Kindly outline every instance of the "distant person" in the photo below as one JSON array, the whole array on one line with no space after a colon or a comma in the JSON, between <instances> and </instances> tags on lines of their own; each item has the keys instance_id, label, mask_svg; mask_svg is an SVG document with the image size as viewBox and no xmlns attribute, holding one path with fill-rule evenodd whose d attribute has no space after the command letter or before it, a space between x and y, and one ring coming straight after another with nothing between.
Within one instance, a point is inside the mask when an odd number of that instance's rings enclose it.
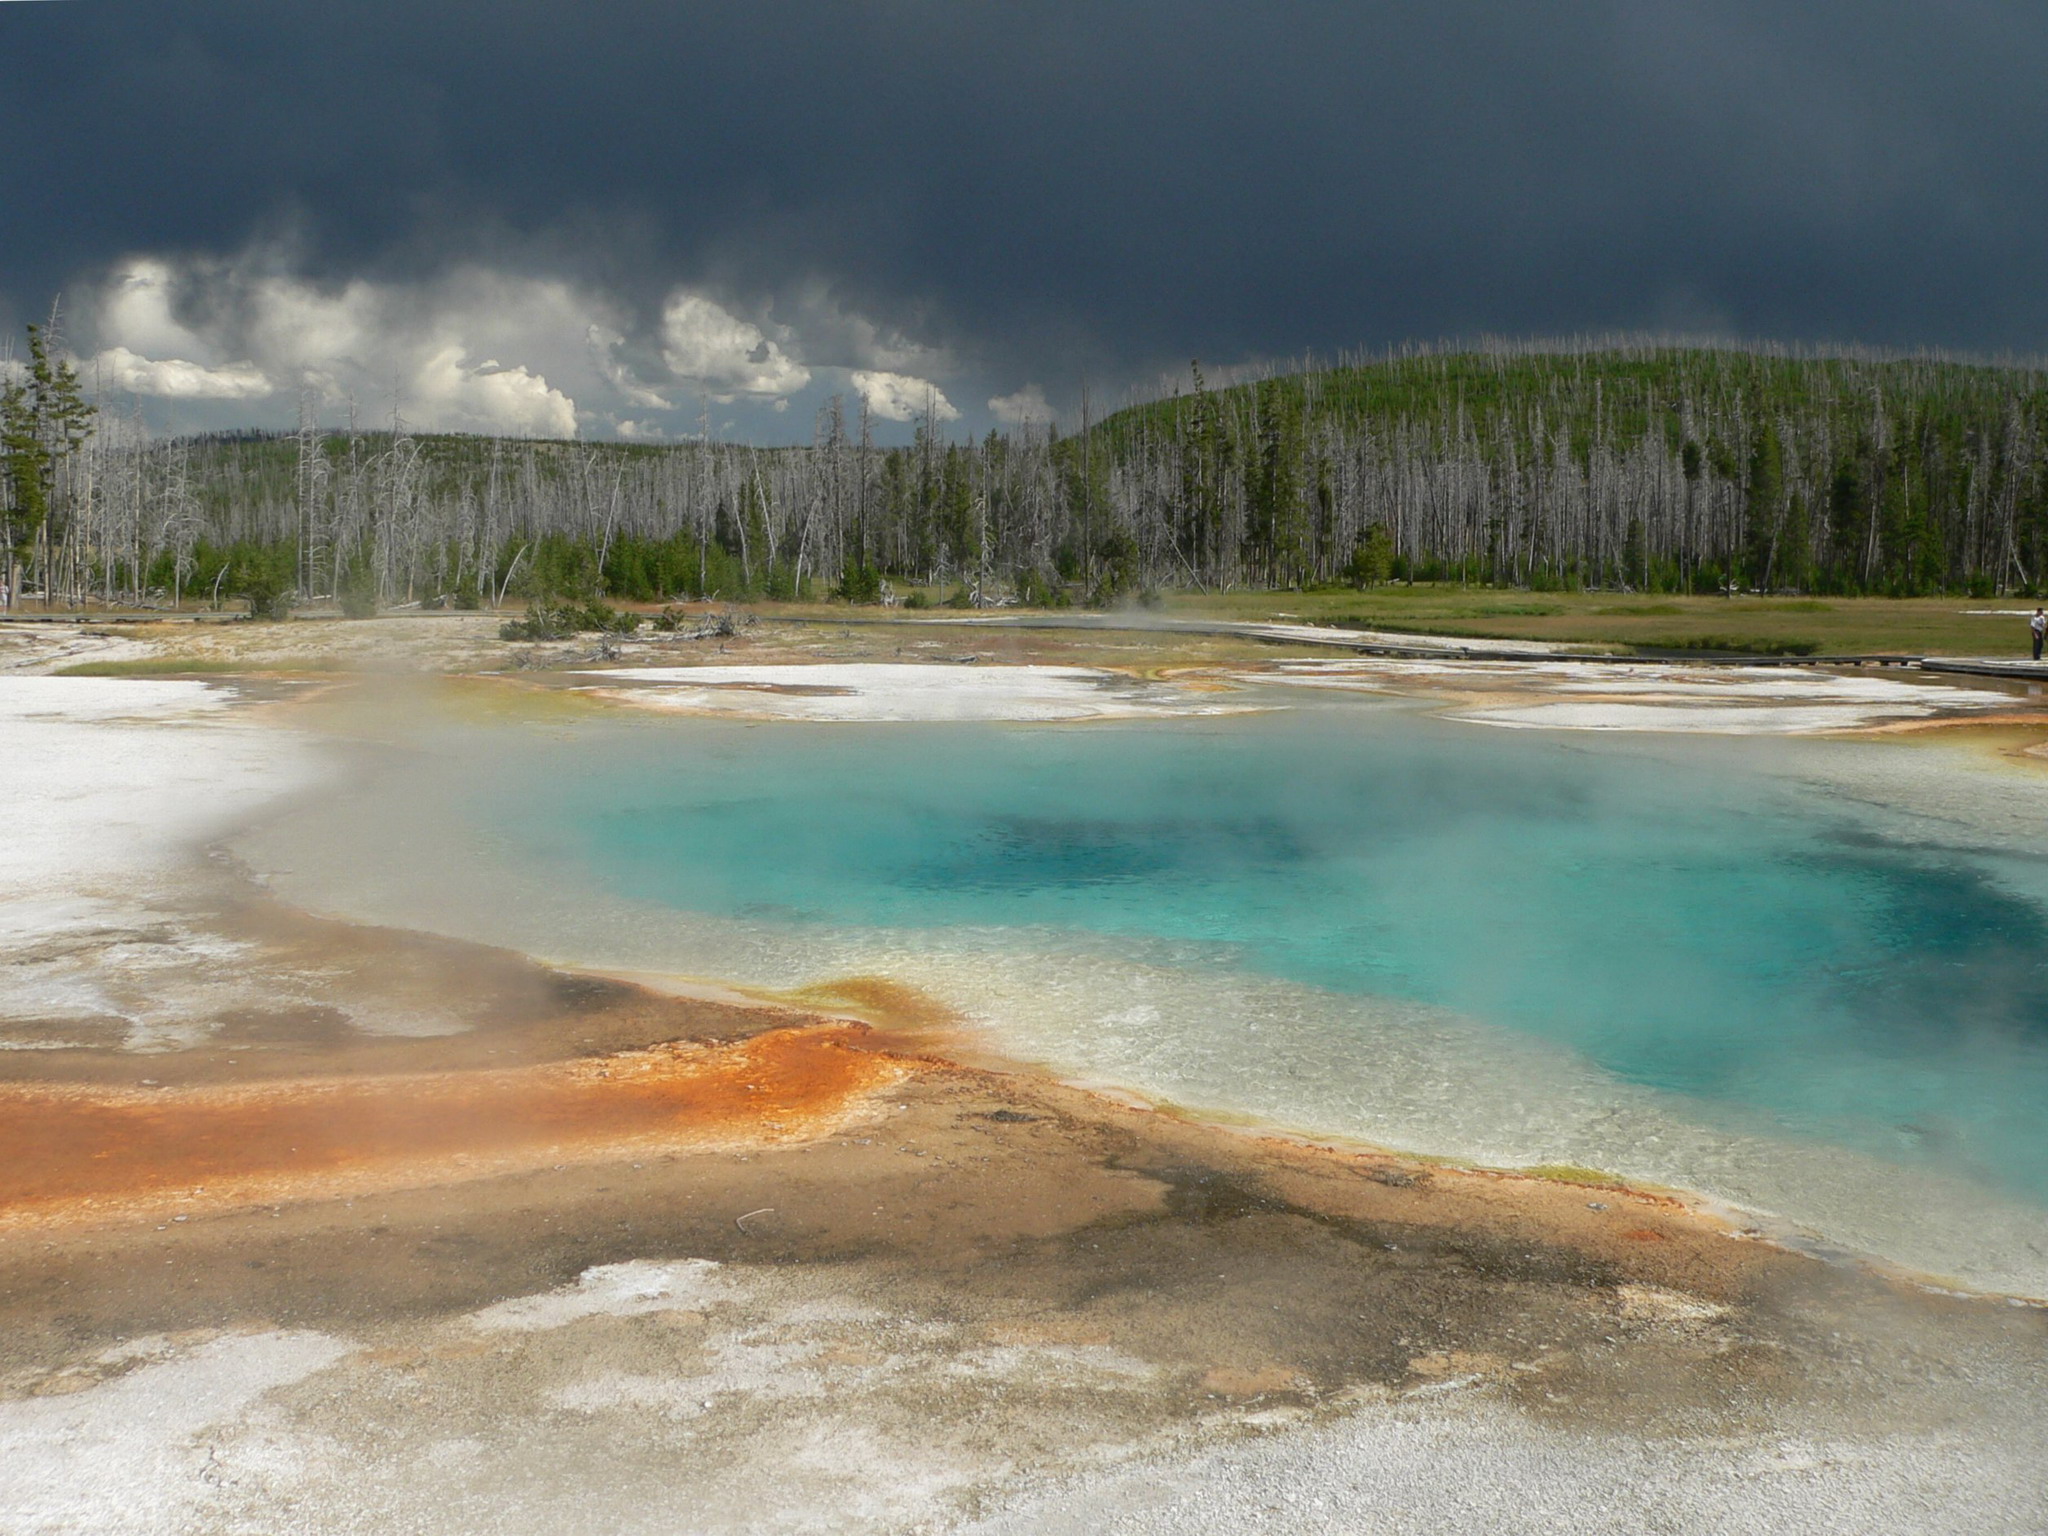
<instances>
[{"instance_id":1,"label":"distant person","mask_svg":"<svg viewBox=\"0 0 2048 1536\"><path fill-rule=\"evenodd\" d=\"M2044 638L2048 638L2048 613L2038 606L2029 622L2032 644L2032 659L2038 663L2042 658Z\"/></svg>"}]
</instances>

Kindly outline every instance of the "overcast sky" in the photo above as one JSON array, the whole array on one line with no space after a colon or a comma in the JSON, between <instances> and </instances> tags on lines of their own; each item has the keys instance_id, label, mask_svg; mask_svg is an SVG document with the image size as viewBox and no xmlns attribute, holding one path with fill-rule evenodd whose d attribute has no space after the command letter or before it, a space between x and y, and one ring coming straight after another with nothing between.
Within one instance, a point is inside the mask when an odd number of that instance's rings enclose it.
<instances>
[{"instance_id":1,"label":"overcast sky","mask_svg":"<svg viewBox=\"0 0 2048 1536\"><path fill-rule=\"evenodd\" d=\"M1447 337L1655 330L2029 354L2048 350L2048 11L2042 0L1320 2L909 0L704 5L608 0L354 0L348 3L0 3L0 316L14 332L63 292L68 343L108 387L137 392L161 425L285 424L310 387L323 420L406 418L421 427L604 437L715 433L759 441L807 440L826 398L867 399L885 441L929 408L956 434L1026 417L1073 419L1082 379L1109 404L1184 371Z\"/></svg>"}]
</instances>

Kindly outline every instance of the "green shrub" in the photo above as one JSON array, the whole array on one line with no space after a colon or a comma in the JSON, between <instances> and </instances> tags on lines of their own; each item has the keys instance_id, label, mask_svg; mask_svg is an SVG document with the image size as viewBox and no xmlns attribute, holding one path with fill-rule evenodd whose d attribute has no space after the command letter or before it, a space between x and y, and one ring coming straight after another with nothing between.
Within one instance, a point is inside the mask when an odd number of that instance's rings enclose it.
<instances>
[{"instance_id":1,"label":"green shrub","mask_svg":"<svg viewBox=\"0 0 2048 1536\"><path fill-rule=\"evenodd\" d=\"M1366 530L1355 547L1346 569L1346 576L1352 585L1361 589L1385 583L1391 577L1393 566L1393 542L1390 534L1384 525L1376 523Z\"/></svg>"},{"instance_id":2,"label":"green shrub","mask_svg":"<svg viewBox=\"0 0 2048 1536\"><path fill-rule=\"evenodd\" d=\"M837 596L850 603L860 605L874 605L881 601L883 583L880 571L873 566L848 562L836 591Z\"/></svg>"},{"instance_id":3,"label":"green shrub","mask_svg":"<svg viewBox=\"0 0 2048 1536\"><path fill-rule=\"evenodd\" d=\"M366 619L374 616L378 609L376 576L366 548L358 547L341 573L337 584L339 600L343 615L351 619Z\"/></svg>"},{"instance_id":4,"label":"green shrub","mask_svg":"<svg viewBox=\"0 0 2048 1536\"><path fill-rule=\"evenodd\" d=\"M1098 578L1090 599L1091 606L1109 607L1138 590L1142 580L1141 553L1133 535L1120 525L1109 530L1097 544Z\"/></svg>"},{"instance_id":5,"label":"green shrub","mask_svg":"<svg viewBox=\"0 0 2048 1536\"><path fill-rule=\"evenodd\" d=\"M296 594L292 552L287 546L237 545L230 555L225 585L226 593L249 602L249 618L261 620L281 620L288 616Z\"/></svg>"},{"instance_id":6,"label":"green shrub","mask_svg":"<svg viewBox=\"0 0 2048 1536\"><path fill-rule=\"evenodd\" d=\"M1069 605L1070 600L1063 588L1038 569L1025 569L1018 574L1015 582L1018 600L1023 606L1033 608L1049 608Z\"/></svg>"},{"instance_id":7,"label":"green shrub","mask_svg":"<svg viewBox=\"0 0 2048 1536\"><path fill-rule=\"evenodd\" d=\"M578 603L570 602L550 604L535 601L530 603L523 618L505 621L500 627L500 637L506 640L542 641L563 639L585 632L629 634L637 630L640 621L637 615L620 612L601 602Z\"/></svg>"}]
</instances>

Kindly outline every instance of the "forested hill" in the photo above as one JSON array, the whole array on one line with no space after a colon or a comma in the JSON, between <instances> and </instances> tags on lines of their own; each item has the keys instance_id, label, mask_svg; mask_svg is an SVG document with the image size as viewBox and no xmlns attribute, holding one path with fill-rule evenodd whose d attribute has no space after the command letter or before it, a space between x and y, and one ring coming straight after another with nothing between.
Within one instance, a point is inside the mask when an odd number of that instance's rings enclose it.
<instances>
[{"instance_id":1,"label":"forested hill","mask_svg":"<svg viewBox=\"0 0 2048 1536\"><path fill-rule=\"evenodd\" d=\"M224 582L235 559L309 595L353 592L362 603L603 592L618 597L844 595L870 601L886 581L959 584L964 600L1101 601L1147 587L1290 586L1411 579L1692 591L1746 588L1827 592L2035 591L2048 583L2048 375L2028 369L1675 347L1554 352L1508 350L1405 357L1207 389L1197 367L1181 392L1112 414L1082 434L1025 431L954 444L926 429L909 448L861 449L835 405L820 414L814 447L764 450L721 444L656 447L413 436L404 431L140 443L108 425L79 450L32 553L53 589L149 594Z\"/></svg>"},{"instance_id":2,"label":"forested hill","mask_svg":"<svg viewBox=\"0 0 2048 1536\"><path fill-rule=\"evenodd\" d=\"M2048 410L2048 375L2032 370L1925 361L1800 358L1753 351L1651 348L1565 353L1457 353L1302 372L1209 392L1195 369L1189 392L1123 412L1102 424L1130 504L1155 508L1192 564L1273 586L1337 577L1375 527L1386 529L1390 573L1544 586L1615 585L1674 591L1736 585L1844 592L1926 592L1950 588L2029 587L2041 579L2048 511L2041 447Z\"/></svg>"}]
</instances>

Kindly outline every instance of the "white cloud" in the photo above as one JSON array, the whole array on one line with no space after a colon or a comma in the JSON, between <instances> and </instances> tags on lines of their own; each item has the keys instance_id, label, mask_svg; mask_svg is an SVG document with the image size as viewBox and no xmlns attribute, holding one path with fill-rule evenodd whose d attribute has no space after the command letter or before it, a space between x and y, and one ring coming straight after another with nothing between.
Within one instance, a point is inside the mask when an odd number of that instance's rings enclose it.
<instances>
[{"instance_id":1,"label":"white cloud","mask_svg":"<svg viewBox=\"0 0 2048 1536\"><path fill-rule=\"evenodd\" d=\"M813 365L895 372L928 377L945 375L952 368L952 360L945 350L913 340L898 329L885 326L858 312L844 308L825 284L813 282L796 293L793 309L795 327L804 339L804 354Z\"/></svg>"},{"instance_id":2,"label":"white cloud","mask_svg":"<svg viewBox=\"0 0 2048 1536\"><path fill-rule=\"evenodd\" d=\"M676 377L704 388L723 400L739 395L785 396L805 387L811 379L810 370L783 352L758 326L737 317L704 296L680 290L670 297L663 314L662 335L664 360Z\"/></svg>"},{"instance_id":3,"label":"white cloud","mask_svg":"<svg viewBox=\"0 0 2048 1536\"><path fill-rule=\"evenodd\" d=\"M219 356L218 349L174 315L175 275L167 262L146 258L133 261L117 273L98 301L96 329L102 339L113 343L83 365L83 371L108 386L128 392L172 399L255 399L271 394L274 387L259 365L247 359L221 364L207 360Z\"/></svg>"},{"instance_id":4,"label":"white cloud","mask_svg":"<svg viewBox=\"0 0 2048 1536\"><path fill-rule=\"evenodd\" d=\"M467 363L462 346L448 345L424 361L413 376L407 412L434 429L506 433L526 436L568 438L577 435L575 402L523 366L503 367L494 359L473 366Z\"/></svg>"},{"instance_id":5,"label":"white cloud","mask_svg":"<svg viewBox=\"0 0 2048 1536\"><path fill-rule=\"evenodd\" d=\"M112 388L135 394L174 399L234 400L262 398L274 393L274 386L261 369L248 360L212 367L179 358L153 359L142 357L124 346L116 346L103 351L84 365L82 372Z\"/></svg>"},{"instance_id":6,"label":"white cloud","mask_svg":"<svg viewBox=\"0 0 2048 1536\"><path fill-rule=\"evenodd\" d=\"M203 355L206 344L199 336L176 319L173 313L175 277L167 262L144 257L130 262L114 279L98 303L98 328L103 338L112 338L142 354Z\"/></svg>"},{"instance_id":7,"label":"white cloud","mask_svg":"<svg viewBox=\"0 0 2048 1536\"><path fill-rule=\"evenodd\" d=\"M300 389L314 390L326 420L348 403L366 424L387 421L394 409L417 429L569 436L582 428L641 442L696 434L701 409L737 401L766 408L760 420L774 420L823 376L856 392L882 421L957 420L960 414L930 380L949 376L946 353L846 307L823 281L777 296L779 324L682 285L671 290L651 325L592 285L468 264L414 280L316 281L304 275L291 249L266 244L217 260L136 253L80 304L73 330L105 385L191 407L168 413L176 423L220 425L238 403L268 400L241 419L280 426Z\"/></svg>"},{"instance_id":8,"label":"white cloud","mask_svg":"<svg viewBox=\"0 0 2048 1536\"><path fill-rule=\"evenodd\" d=\"M252 355L263 358L284 377L302 377L337 394L346 392L348 377L354 373L385 372L385 390L404 371L395 354L406 350L404 337L393 335L387 344L380 321L385 296L366 282L354 281L338 292L327 292L296 278L277 276L262 279L240 295L232 322L247 338Z\"/></svg>"},{"instance_id":9,"label":"white cloud","mask_svg":"<svg viewBox=\"0 0 2048 1536\"><path fill-rule=\"evenodd\" d=\"M670 410L675 408L673 402L639 381L619 358L618 350L625 340L622 335L601 325L591 324L586 333L591 359L599 374L616 389L629 405L642 410Z\"/></svg>"},{"instance_id":10,"label":"white cloud","mask_svg":"<svg viewBox=\"0 0 2048 1536\"><path fill-rule=\"evenodd\" d=\"M989 398L988 407L997 420L1008 426L1019 427L1028 423L1046 425L1056 420L1056 414L1047 401L1040 386L1032 383L1009 395Z\"/></svg>"},{"instance_id":11,"label":"white cloud","mask_svg":"<svg viewBox=\"0 0 2048 1536\"><path fill-rule=\"evenodd\" d=\"M255 252L234 263L196 263L181 268L147 255L128 261L87 310L102 349L95 361L104 380L118 389L178 400L250 400L311 385L332 404L359 398L378 416L389 401L418 429L569 437L577 433L577 407L568 393L550 384L542 366L587 364L588 334L610 317L603 305L562 283L463 267L419 286L356 281L329 290L282 269L275 253ZM178 318L178 298L191 298L189 320ZM503 365L492 354L519 359Z\"/></svg>"},{"instance_id":12,"label":"white cloud","mask_svg":"<svg viewBox=\"0 0 2048 1536\"><path fill-rule=\"evenodd\" d=\"M939 421L957 420L960 413L932 383L918 377L882 370L855 370L851 376L852 386L874 416L891 421L906 422L922 417L928 410Z\"/></svg>"}]
</instances>

